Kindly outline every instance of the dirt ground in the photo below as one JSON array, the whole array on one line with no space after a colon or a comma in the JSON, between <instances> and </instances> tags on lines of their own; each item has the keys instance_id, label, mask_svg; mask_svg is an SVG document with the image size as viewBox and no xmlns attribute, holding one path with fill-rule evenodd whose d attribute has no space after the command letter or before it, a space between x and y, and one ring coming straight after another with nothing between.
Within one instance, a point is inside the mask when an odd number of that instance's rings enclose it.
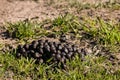
<instances>
[{"instance_id":1,"label":"dirt ground","mask_svg":"<svg viewBox=\"0 0 120 80\"><path fill-rule=\"evenodd\" d=\"M3 22L13 22L26 19L27 18L39 17L40 20L42 20L46 18L52 18L58 14L56 13L58 12L50 8L44 7L44 1L40 0L42 1L39 1L39 3L37 3L33 1L13 1L9 2L5 0L0 0L0 23L3 24L5 23ZM56 15L54 15L55 13Z\"/></svg>"},{"instance_id":2,"label":"dirt ground","mask_svg":"<svg viewBox=\"0 0 120 80\"><path fill-rule=\"evenodd\" d=\"M64 14L67 12L70 13L74 14L80 17L81 16L99 16L104 18L105 19L115 19L119 21L120 19L120 10L109 11L108 9L96 9L98 10L93 9L89 9L80 11L79 13L75 11L75 8L67 8L68 5L67 4L64 0L61 2L58 1L60 0L38 0L38 2L31 0L0 0L0 27L1 25L0 29L0 44L7 43L7 44L11 44L15 43L15 40L8 38L6 39L3 35L4 29L1 28L6 22L16 22L20 20L24 20L28 18L29 19L36 18L40 21L44 20L50 18L48 19L53 19L59 15ZM82 3L86 3L87 2L92 4L100 2L105 2L110 0L78 0L82 2ZM51 1L55 1L54 2L52 5Z\"/></svg>"},{"instance_id":3,"label":"dirt ground","mask_svg":"<svg viewBox=\"0 0 120 80\"><path fill-rule=\"evenodd\" d=\"M14 22L28 18L28 19L37 17L40 21L41 21L48 18L52 19L63 13L67 12L75 14L77 13L73 11L75 10L71 8L72 9L65 8L66 6L64 5L68 4L63 0L60 4L60 2L56 2L59 0L53 0L51 1L56 1L54 5L51 3L53 5L47 5L50 4L50 0L40 0L37 2L29 0L0 0L0 24L5 24L5 22ZM107 17L112 17L113 19L113 16L117 18L120 18L120 11L118 10L119 11L114 11L110 12L109 10L101 9L97 10L91 9L93 10L89 9L87 10L83 10L77 15L82 15L82 14L86 15L91 13L93 15L100 15L104 17L106 16ZM93 1L89 0L78 0L85 3L86 2L93 4L96 3L108 1L109 0L91 0ZM59 8L62 6L64 6L65 6L65 7L63 8ZM56 6L57 8L54 7Z\"/></svg>"}]
</instances>

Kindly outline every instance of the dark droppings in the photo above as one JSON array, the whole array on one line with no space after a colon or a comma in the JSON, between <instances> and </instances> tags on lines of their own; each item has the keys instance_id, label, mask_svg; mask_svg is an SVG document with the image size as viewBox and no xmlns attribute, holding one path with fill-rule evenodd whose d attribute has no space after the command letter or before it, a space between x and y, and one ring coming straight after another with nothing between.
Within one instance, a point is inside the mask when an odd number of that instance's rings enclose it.
<instances>
[{"instance_id":1,"label":"dark droppings","mask_svg":"<svg viewBox=\"0 0 120 80\"><path fill-rule=\"evenodd\" d=\"M36 59L36 63L46 63L50 60L51 62L49 63L54 63L56 62L57 64L62 63L64 66L66 62L66 60L70 60L74 58L72 57L76 57L74 56L78 53L80 54L81 53L81 49L72 44L65 43L54 41L50 41L46 39L46 40L39 39L41 40L36 40L31 42L30 44L20 45L17 47L17 51L16 56L19 57L23 56L24 57L32 58Z\"/></svg>"},{"instance_id":2,"label":"dark droppings","mask_svg":"<svg viewBox=\"0 0 120 80\"><path fill-rule=\"evenodd\" d=\"M35 40L28 44L20 45L17 46L16 55L17 58L21 58L21 56L29 59L32 58L33 58L37 61L34 63L40 64L38 63L57 64L59 66L60 63L61 65L61 67L66 67L66 61L70 61L76 58L75 57L77 54L79 58L80 57L82 61L84 59L86 55L93 54L95 53L96 54L99 56L101 54L102 56L102 53L106 53L106 51L103 47L99 48L98 46L84 46L84 47L79 44L78 45L76 44L65 42L64 43L59 41L52 40L46 39L41 39L39 40ZM109 52L108 50L107 53Z\"/></svg>"}]
</instances>

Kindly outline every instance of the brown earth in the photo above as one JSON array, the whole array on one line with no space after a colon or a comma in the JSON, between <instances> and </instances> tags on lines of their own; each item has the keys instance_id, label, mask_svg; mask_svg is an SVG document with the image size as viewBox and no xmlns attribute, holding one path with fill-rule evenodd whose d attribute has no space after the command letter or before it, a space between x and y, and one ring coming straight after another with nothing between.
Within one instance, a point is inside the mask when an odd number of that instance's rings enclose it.
<instances>
[{"instance_id":1,"label":"brown earth","mask_svg":"<svg viewBox=\"0 0 120 80\"><path fill-rule=\"evenodd\" d=\"M39 1L39 3L37 3L33 1L13 1L9 2L5 0L0 0L0 23L3 24L6 22L15 22L21 20L23 20L27 18L39 17L40 21L41 20L48 18L52 18L57 15L57 11L52 9L53 8L44 7L44 1L40 0L42 1Z\"/></svg>"},{"instance_id":2,"label":"brown earth","mask_svg":"<svg viewBox=\"0 0 120 80\"><path fill-rule=\"evenodd\" d=\"M81 15L85 14L83 15L91 15L89 14L96 16L94 15L99 15L105 17L105 16L107 17L116 18L120 18L120 10L117 10L111 11L107 9L96 9L98 10L91 9L83 10L79 12L79 14L75 10L77 9L73 8L68 8L69 5L68 4L69 0L68 2L63 0L64 1L60 0L63 2L61 2L57 0L40 0L37 2L36 2L32 0L0 0L0 24L5 24L5 22L15 22L21 20L25 20L27 18L29 19L37 17L40 21L41 21L48 18L53 19L59 15L64 13L67 12L75 14ZM97 3L95 4L108 1L110 0L78 0L81 1L83 3L90 3L92 4ZM53 1L53 3L51 2L49 1Z\"/></svg>"},{"instance_id":3,"label":"brown earth","mask_svg":"<svg viewBox=\"0 0 120 80\"><path fill-rule=\"evenodd\" d=\"M61 0L63 2L61 2L57 0L38 0L38 2L31 0L0 0L0 27L1 25L0 30L0 44L14 44L16 41L12 39L8 38L6 39L3 34L3 33L5 30L1 28L1 27L5 25L6 22L16 22L20 20L30 19L34 18L38 18L36 19L40 21L50 18L48 19L53 19L59 15L67 13L71 13L76 15L80 17L83 16L87 16L94 17L99 16L107 20L107 19L111 19L115 20L114 19L118 21L120 20L120 10L116 10L112 11L108 9L95 9L97 10L93 9L88 9L82 10L78 12L77 13L76 8L68 7L69 6L67 1ZM105 2L110 0L78 0L82 2L82 3L86 3L86 2L91 4ZM73 0L69 0L71 1ZM54 2L51 2L52 1Z\"/></svg>"}]
</instances>

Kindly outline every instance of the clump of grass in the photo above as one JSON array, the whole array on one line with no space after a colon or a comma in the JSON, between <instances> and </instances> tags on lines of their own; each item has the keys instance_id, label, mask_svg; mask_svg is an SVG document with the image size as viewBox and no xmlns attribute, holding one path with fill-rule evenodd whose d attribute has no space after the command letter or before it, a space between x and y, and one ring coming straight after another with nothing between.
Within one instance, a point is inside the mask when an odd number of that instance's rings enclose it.
<instances>
[{"instance_id":1,"label":"clump of grass","mask_svg":"<svg viewBox=\"0 0 120 80\"><path fill-rule=\"evenodd\" d=\"M13 71L11 72L15 73L12 77L13 79L16 75L17 77L21 76L21 78L24 74L27 75L25 76L30 75L30 70L31 72L34 68L33 63L34 65L34 60L33 59L29 60L24 58L22 58L19 60L16 59L15 56L10 53L2 54L1 52L0 56L1 60L0 58L0 64L2 64L0 71L1 71L1 76L0 74L1 77L5 77L8 75L5 75L5 72L9 71Z\"/></svg>"},{"instance_id":2,"label":"clump of grass","mask_svg":"<svg viewBox=\"0 0 120 80\"><path fill-rule=\"evenodd\" d=\"M120 28L119 30L120 26L119 24L115 24L115 25L109 22L107 22L99 18L95 20L93 20L87 19L85 23L83 24L82 22L83 28L92 39L95 39L100 43L108 45L109 44L114 45L118 43L120 43L120 36L119 38L120 34Z\"/></svg>"},{"instance_id":3,"label":"clump of grass","mask_svg":"<svg viewBox=\"0 0 120 80\"><path fill-rule=\"evenodd\" d=\"M98 36L101 36L100 40L104 41L105 44L116 44L120 43L120 36L119 38L120 34L120 28L119 30L120 26L118 25L114 25L110 23L106 23L105 21L101 20L99 20L100 25L101 27L100 26L99 33L100 31L102 32L98 34L100 35Z\"/></svg>"},{"instance_id":4,"label":"clump of grass","mask_svg":"<svg viewBox=\"0 0 120 80\"><path fill-rule=\"evenodd\" d=\"M79 26L78 28L79 22L79 20L77 19L78 18L70 14L65 14L67 15L60 16L57 18L55 18L52 22L51 20L49 21L46 20L38 24L39 23L33 23L30 21L20 21L16 23L8 23L7 28L8 33L10 37L21 39L34 37L41 36L46 36L51 34L58 35L65 33L65 34L68 33L77 33ZM51 25L46 27L44 26L48 24L52 24Z\"/></svg>"},{"instance_id":5,"label":"clump of grass","mask_svg":"<svg viewBox=\"0 0 120 80\"><path fill-rule=\"evenodd\" d=\"M72 33L77 34L79 27L79 22L78 18L70 14L67 14L63 16L60 16L52 21L52 26L53 26L52 30L57 33L60 34L64 33L64 34L68 33Z\"/></svg>"},{"instance_id":6,"label":"clump of grass","mask_svg":"<svg viewBox=\"0 0 120 80\"><path fill-rule=\"evenodd\" d=\"M36 28L35 24L31 23L33 22L27 21L28 22L24 21L20 21L16 23L8 23L7 30L8 32L10 37L21 39L28 37L31 37L35 35L35 28Z\"/></svg>"}]
</instances>

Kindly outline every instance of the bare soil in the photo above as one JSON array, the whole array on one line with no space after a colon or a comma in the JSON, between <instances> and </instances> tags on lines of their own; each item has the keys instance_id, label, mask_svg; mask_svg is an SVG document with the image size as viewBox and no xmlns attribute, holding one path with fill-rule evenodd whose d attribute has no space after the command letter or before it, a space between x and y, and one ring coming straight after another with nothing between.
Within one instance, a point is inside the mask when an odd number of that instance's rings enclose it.
<instances>
[{"instance_id":1,"label":"bare soil","mask_svg":"<svg viewBox=\"0 0 120 80\"><path fill-rule=\"evenodd\" d=\"M57 11L52 9L53 8L44 7L44 0L39 1L39 3L37 3L33 1L14 1L0 0L0 23L3 24L6 22L15 22L21 20L25 20L23 19L37 17L41 20L48 18L53 18L56 14L57 16Z\"/></svg>"}]
</instances>

